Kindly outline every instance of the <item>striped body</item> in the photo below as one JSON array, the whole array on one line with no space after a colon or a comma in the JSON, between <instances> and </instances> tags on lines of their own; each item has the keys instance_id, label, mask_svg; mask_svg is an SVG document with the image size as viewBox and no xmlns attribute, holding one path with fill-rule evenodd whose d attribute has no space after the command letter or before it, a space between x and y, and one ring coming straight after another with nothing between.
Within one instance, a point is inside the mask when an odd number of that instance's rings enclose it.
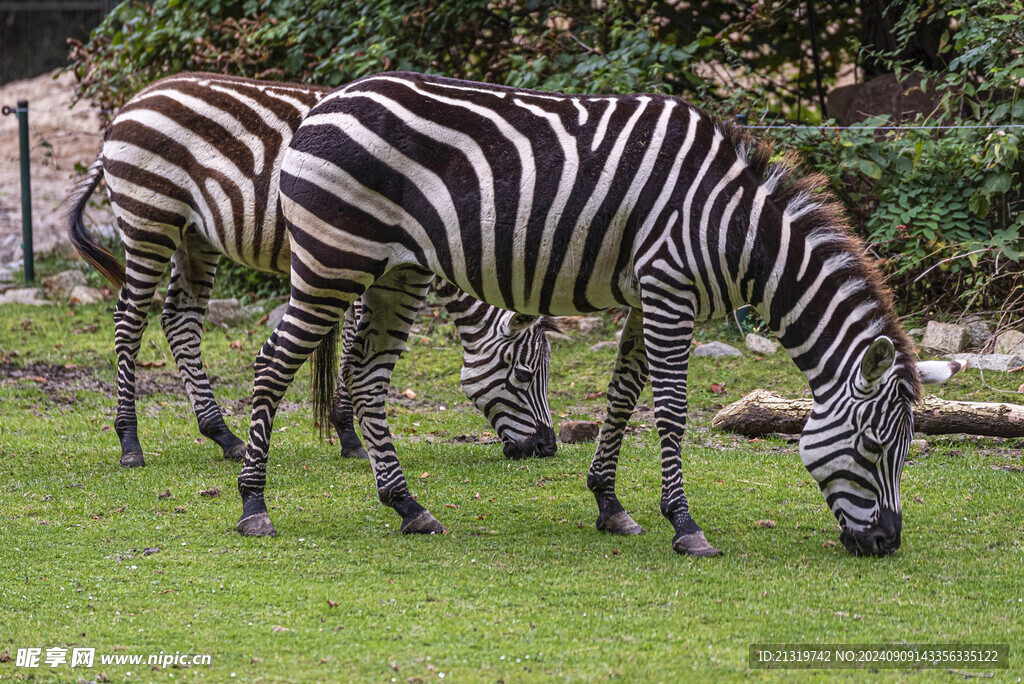
<instances>
[{"instance_id":1,"label":"striped body","mask_svg":"<svg viewBox=\"0 0 1024 684\"><path fill-rule=\"evenodd\" d=\"M87 257L97 249L81 228L81 213L88 195L103 175L128 258L117 316L119 412L117 422L125 465L141 464L142 457L136 434L134 357L146 323L145 309L168 260L172 265L171 283L162 321L197 416L201 431L217 441L229 456L241 456L242 444L226 427L200 360L202 322L220 255L254 269L285 275L290 266L290 247L278 200L278 180L282 155L303 115L326 93L326 89L207 74L181 74L148 86L126 104L106 132L102 152L77 193L71 224L72 239ZM484 413L504 442L506 455L553 454L555 446L546 396L546 367L549 349L544 333L551 325L523 319L511 336L501 330L515 315L478 302L457 290L439 298L450 310L463 312L456 323L461 337L474 341L466 346L468 367L487 368L486 376L467 386L467 395ZM332 415L341 440L343 453L358 454L362 449L352 423L352 409L342 383ZM518 383L513 370L529 366L530 382Z\"/></svg>"},{"instance_id":2,"label":"striped body","mask_svg":"<svg viewBox=\"0 0 1024 684\"><path fill-rule=\"evenodd\" d=\"M578 314L623 304L631 308L608 394L608 411L588 480L599 506L598 528L621 533L640 532L614 495L615 468L624 427L649 374L652 381L662 456L662 513L674 524L674 549L699 555L716 554L691 516L683 490L680 448L686 413L686 370L694 321L723 315L740 304L753 303L808 379L816 406L801 444L802 457L843 528L842 540L853 552L882 555L895 551L900 541L899 477L912 429L911 403L920 391L912 350L896 321L887 292L816 177L797 177L789 160L772 163L770 150L679 99L660 96L567 96L405 73L388 73L359 80L327 95L305 118L282 161L282 208L293 243L292 296L287 315L259 355L249 447L240 483L244 513L238 530L253 534L269 523L262 502L261 470L280 389L354 298L410 271L438 274L481 300L527 314ZM374 462L396 494L390 500L407 525L430 514L410 501L389 443Z\"/></svg>"}]
</instances>

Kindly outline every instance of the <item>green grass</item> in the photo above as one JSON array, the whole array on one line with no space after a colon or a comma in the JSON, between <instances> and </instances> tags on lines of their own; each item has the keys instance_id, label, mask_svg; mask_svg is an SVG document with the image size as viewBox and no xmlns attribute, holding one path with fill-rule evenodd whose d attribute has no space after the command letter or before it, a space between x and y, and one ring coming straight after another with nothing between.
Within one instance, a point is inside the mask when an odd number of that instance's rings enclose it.
<instances>
[{"instance_id":1,"label":"green grass","mask_svg":"<svg viewBox=\"0 0 1024 684\"><path fill-rule=\"evenodd\" d=\"M395 388L415 390L418 399L390 409L401 460L413 491L451 533L432 538L402 536L395 513L378 503L367 462L341 461L310 425L305 371L293 387L275 427L266 497L279 537L244 540L233 531L241 506L234 487L239 465L219 459L219 449L199 436L155 318L140 354L150 391L138 404L146 468L121 470L114 420L111 304L73 310L6 306L0 309L0 360L9 365L80 374L79 384L4 377L0 383L0 653L27 647L94 647L98 653L210 653L212 665L167 671L121 665L24 669L0 662L0 679L150 681L155 679L277 681L392 681L526 681L545 679L647 681L779 679L746 669L750 642L1000 642L1014 646L1009 671L994 670L1000 681L1015 681L1024 669L1024 526L1020 442L954 437L930 438L927 452L914 451L903 478L904 536L900 552L886 559L854 558L837 544L836 524L793 446L780 439L751 441L707 429L716 408L757 386L798 396L806 386L788 358L693 360L691 368L691 424L684 455L685 481L694 516L725 555L714 560L679 557L670 550L671 528L658 513L660 475L650 412L638 414L621 459L618 495L648 534L632 539L595 531L596 507L584 481L593 446L561 446L554 459L508 462L458 388L459 349L443 331L416 340L396 371ZM603 400L585 396L605 388L615 352L589 352L590 339L555 343L550 397L556 417L601 417ZM253 356L268 334L212 328L206 334L204 352L232 429L244 436ZM919 672L832 671L834 679L959 680L944 669ZM939 391L943 397L1000 400L972 370ZM1001 390L1015 390L1022 378L989 373L984 380ZM823 670L787 673L816 682ZM199 495L211 486L224 491L218 499ZM484 443L454 441L463 434L484 438ZM725 383L726 395L711 393L710 383ZM651 406L649 389L639 402Z\"/></svg>"}]
</instances>

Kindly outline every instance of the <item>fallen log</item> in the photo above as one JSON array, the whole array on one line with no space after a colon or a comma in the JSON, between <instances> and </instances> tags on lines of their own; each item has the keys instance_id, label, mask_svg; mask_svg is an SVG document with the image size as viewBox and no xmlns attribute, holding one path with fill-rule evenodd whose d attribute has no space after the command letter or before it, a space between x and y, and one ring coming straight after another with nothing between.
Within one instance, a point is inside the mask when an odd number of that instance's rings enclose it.
<instances>
[{"instance_id":1,"label":"fallen log","mask_svg":"<svg viewBox=\"0 0 1024 684\"><path fill-rule=\"evenodd\" d=\"M929 394L914 407L914 421L915 431L927 434L953 434L957 433L1001 437L1024 437L1024 405L988 402L948 401ZM812 399L790 399L763 389L755 389L738 401L723 408L717 413L712 422L713 427L753 437L773 433L797 434L801 432L812 407Z\"/></svg>"}]
</instances>

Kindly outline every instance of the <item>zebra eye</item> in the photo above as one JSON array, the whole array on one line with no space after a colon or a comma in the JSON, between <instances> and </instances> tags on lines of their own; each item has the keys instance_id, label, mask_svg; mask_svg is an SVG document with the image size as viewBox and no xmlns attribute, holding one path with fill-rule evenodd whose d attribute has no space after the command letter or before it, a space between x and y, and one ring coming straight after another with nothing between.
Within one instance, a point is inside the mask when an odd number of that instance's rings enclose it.
<instances>
[{"instance_id":1,"label":"zebra eye","mask_svg":"<svg viewBox=\"0 0 1024 684\"><path fill-rule=\"evenodd\" d=\"M882 445L877 441L875 433L870 429L863 432L862 439L863 451L867 457L871 458L871 460L877 461L882 455Z\"/></svg>"},{"instance_id":2,"label":"zebra eye","mask_svg":"<svg viewBox=\"0 0 1024 684\"><path fill-rule=\"evenodd\" d=\"M521 367L517 367L514 371L514 375L516 380L521 383L526 384L530 383L533 378L533 373L527 369Z\"/></svg>"}]
</instances>

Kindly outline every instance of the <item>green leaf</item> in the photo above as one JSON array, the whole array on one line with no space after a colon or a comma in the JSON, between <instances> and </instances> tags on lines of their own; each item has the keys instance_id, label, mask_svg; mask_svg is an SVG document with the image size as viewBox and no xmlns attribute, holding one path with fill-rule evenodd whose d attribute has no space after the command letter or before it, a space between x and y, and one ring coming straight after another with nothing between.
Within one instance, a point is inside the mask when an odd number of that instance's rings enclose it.
<instances>
[{"instance_id":1,"label":"green leaf","mask_svg":"<svg viewBox=\"0 0 1024 684\"><path fill-rule=\"evenodd\" d=\"M866 176L879 181L882 177L882 169L878 164L870 160L864 159L859 159L857 163L858 169Z\"/></svg>"}]
</instances>

